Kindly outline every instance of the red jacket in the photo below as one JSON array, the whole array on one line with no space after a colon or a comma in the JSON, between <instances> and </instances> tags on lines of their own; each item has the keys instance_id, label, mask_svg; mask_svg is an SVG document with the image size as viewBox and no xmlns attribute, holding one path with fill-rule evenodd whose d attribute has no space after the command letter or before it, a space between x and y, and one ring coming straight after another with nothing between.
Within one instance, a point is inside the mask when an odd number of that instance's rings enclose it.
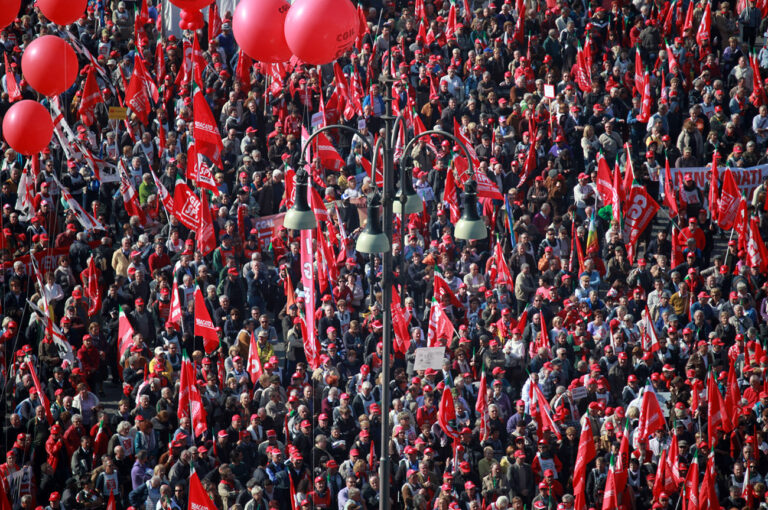
<instances>
[{"instance_id":1,"label":"red jacket","mask_svg":"<svg viewBox=\"0 0 768 510\"><path fill-rule=\"evenodd\" d=\"M100 351L93 346L89 347L89 348L84 345L77 352L78 359L79 359L86 377L90 375L98 369L100 361Z\"/></svg>"}]
</instances>

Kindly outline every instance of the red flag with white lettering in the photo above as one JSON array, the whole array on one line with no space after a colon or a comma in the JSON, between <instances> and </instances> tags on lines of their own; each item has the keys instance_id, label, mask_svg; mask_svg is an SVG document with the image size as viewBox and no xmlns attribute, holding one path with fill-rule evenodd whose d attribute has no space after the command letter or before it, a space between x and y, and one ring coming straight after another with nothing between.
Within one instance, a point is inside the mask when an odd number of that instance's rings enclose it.
<instances>
[{"instance_id":1,"label":"red flag with white lettering","mask_svg":"<svg viewBox=\"0 0 768 510\"><path fill-rule=\"evenodd\" d=\"M319 340L316 333L315 320L315 287L314 264L313 230L302 230L300 246L301 274L302 285L305 293L305 310L303 334L303 340L306 358L312 369L316 369L319 365L320 349Z\"/></svg>"},{"instance_id":2,"label":"red flag with white lettering","mask_svg":"<svg viewBox=\"0 0 768 510\"><path fill-rule=\"evenodd\" d=\"M214 251L217 245L217 241L215 236L211 212L208 202L207 193L205 190L200 190L201 196L201 205L200 224L198 229L197 244L198 250L205 256Z\"/></svg>"},{"instance_id":3,"label":"red flag with white lettering","mask_svg":"<svg viewBox=\"0 0 768 510\"><path fill-rule=\"evenodd\" d=\"M438 339L446 339L446 344L449 344L455 333L454 327L450 320L441 306L433 297L431 304L429 318L428 330L427 347L436 347Z\"/></svg>"},{"instance_id":4,"label":"red flag with white lettering","mask_svg":"<svg viewBox=\"0 0 768 510\"><path fill-rule=\"evenodd\" d=\"M441 427L448 437L456 441L459 437L458 431L451 426L450 427L449 421L456 420L456 412L452 393L449 387L445 386L438 408L438 422Z\"/></svg>"},{"instance_id":5,"label":"red flag with white lettering","mask_svg":"<svg viewBox=\"0 0 768 510\"><path fill-rule=\"evenodd\" d=\"M393 295L392 300L392 323L395 336L394 348L396 352L400 352L402 354L406 354L410 346L410 338L408 324L408 320L406 319L405 312L402 307L399 295L394 285L393 286L392 291Z\"/></svg>"},{"instance_id":6,"label":"red flag with white lettering","mask_svg":"<svg viewBox=\"0 0 768 510\"><path fill-rule=\"evenodd\" d=\"M219 344L219 339L218 332L220 328L216 327L212 321L206 306L204 298L200 288L196 287L194 294L194 307L195 311L194 322L194 335L199 336L203 338L205 354L209 354L218 348Z\"/></svg>"},{"instance_id":7,"label":"red flag with white lettering","mask_svg":"<svg viewBox=\"0 0 768 510\"><path fill-rule=\"evenodd\" d=\"M696 41L700 49L703 48L709 44L711 29L711 6L709 2L706 2L705 9L700 22L696 35Z\"/></svg>"},{"instance_id":8,"label":"red flag with white lettering","mask_svg":"<svg viewBox=\"0 0 768 510\"><path fill-rule=\"evenodd\" d=\"M217 510L217 507L213 503L202 485L196 471L193 471L189 479L189 510Z\"/></svg>"}]
</instances>

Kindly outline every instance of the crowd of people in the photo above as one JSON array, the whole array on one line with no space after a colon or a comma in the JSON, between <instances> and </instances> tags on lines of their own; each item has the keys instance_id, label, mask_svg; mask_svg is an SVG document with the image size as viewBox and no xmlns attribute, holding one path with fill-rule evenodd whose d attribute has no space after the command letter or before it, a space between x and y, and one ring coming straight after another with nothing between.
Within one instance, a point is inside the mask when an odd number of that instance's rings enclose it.
<instances>
[{"instance_id":1,"label":"crowd of people","mask_svg":"<svg viewBox=\"0 0 768 510\"><path fill-rule=\"evenodd\" d=\"M768 508L768 357L764 343L768 334L768 201L768 113L765 2L505 0L487 2L430 0L361 2L358 41L332 65L253 63L240 52L232 30L232 11L211 9L203 28L170 34L162 22L171 7L152 0L90 1L81 19L64 28L45 20L31 0L22 0L18 19L0 31L5 61L0 112L10 109L15 81L22 96L61 110L56 136L41 154L26 158L4 144L0 172L2 219L2 317L3 437L2 490L12 509L202 509L190 481L194 473L216 508L248 510L375 509L383 499L399 510L518 510ZM422 129L438 129L461 136L474 150L467 154L444 136L423 137L402 160L424 205L423 212L395 217L394 281L406 327L395 334L390 380L382 380L383 326L382 257L356 252L355 241L366 224L365 200L382 191L378 176L369 173L388 107L407 120L395 152ZM78 48L81 76L57 101L40 96L24 81L21 56L32 39L51 33ZM314 288L304 288L300 232L279 226L294 198L295 172L305 167L323 212L316 238ZM484 240L457 240L453 228L463 208L468 155L483 182L478 212L488 228ZM220 162L191 152L197 87L218 123L221 139ZM122 106L139 60L159 92L147 119ZM176 205L181 182L210 209L213 233L189 224ZM344 123L360 132L331 131L310 158L301 154L302 140L321 124ZM733 175L743 197L733 228L724 228L725 192ZM416 370L416 349L444 346L442 366ZM653 215L638 233L630 227L641 213L628 200L639 186ZM215 346L194 333L203 306L217 331ZM83 115L84 88L94 69L100 100ZM389 494L381 494L378 468L384 455L389 458ZM197 388L205 418L189 404L190 384ZM211 170L212 184L200 185L203 166ZM307 314L314 314L316 331L307 333ZM390 392L391 408L381 408L383 392ZM316 335L320 352L304 347ZM390 426L382 439L382 414ZM317 309L305 308L310 293Z\"/></svg>"}]
</instances>

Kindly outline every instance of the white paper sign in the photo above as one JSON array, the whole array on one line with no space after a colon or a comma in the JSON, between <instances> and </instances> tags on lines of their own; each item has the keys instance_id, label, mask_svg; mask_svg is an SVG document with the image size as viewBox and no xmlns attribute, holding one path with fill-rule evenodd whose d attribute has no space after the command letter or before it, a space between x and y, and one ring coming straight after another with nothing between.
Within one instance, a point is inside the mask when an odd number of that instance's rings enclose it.
<instances>
[{"instance_id":1,"label":"white paper sign","mask_svg":"<svg viewBox=\"0 0 768 510\"><path fill-rule=\"evenodd\" d=\"M548 84L544 84L544 94L546 98L549 98L553 99L556 97L555 94L555 89L554 85Z\"/></svg>"},{"instance_id":2,"label":"white paper sign","mask_svg":"<svg viewBox=\"0 0 768 510\"><path fill-rule=\"evenodd\" d=\"M578 401L583 399L587 397L588 392L586 387L582 386L571 389L571 394L572 398L574 401Z\"/></svg>"},{"instance_id":3,"label":"white paper sign","mask_svg":"<svg viewBox=\"0 0 768 510\"><path fill-rule=\"evenodd\" d=\"M431 368L439 371L442 367L445 353L445 347L426 347L424 348L417 348L415 351L415 355L414 370L425 370Z\"/></svg>"},{"instance_id":4,"label":"white paper sign","mask_svg":"<svg viewBox=\"0 0 768 510\"><path fill-rule=\"evenodd\" d=\"M311 117L311 127L315 128L321 126L323 123L323 116L321 112L320 112L313 114Z\"/></svg>"},{"instance_id":5,"label":"white paper sign","mask_svg":"<svg viewBox=\"0 0 768 510\"><path fill-rule=\"evenodd\" d=\"M357 125L357 129L360 130L364 129L367 126L366 121L364 118L360 118L362 119L358 119Z\"/></svg>"}]
</instances>

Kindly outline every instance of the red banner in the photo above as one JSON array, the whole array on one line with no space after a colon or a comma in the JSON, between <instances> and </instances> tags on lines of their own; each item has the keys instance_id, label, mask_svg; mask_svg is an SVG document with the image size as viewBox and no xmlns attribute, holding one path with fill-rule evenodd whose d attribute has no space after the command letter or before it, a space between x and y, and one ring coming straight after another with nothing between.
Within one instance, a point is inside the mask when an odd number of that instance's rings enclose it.
<instances>
[{"instance_id":1,"label":"red banner","mask_svg":"<svg viewBox=\"0 0 768 510\"><path fill-rule=\"evenodd\" d=\"M313 249L313 237L314 231L310 230L302 230L300 247L302 284L305 294L305 314L303 340L307 359L311 367L315 370L319 365L319 357L320 351L315 329L315 297Z\"/></svg>"}]
</instances>

